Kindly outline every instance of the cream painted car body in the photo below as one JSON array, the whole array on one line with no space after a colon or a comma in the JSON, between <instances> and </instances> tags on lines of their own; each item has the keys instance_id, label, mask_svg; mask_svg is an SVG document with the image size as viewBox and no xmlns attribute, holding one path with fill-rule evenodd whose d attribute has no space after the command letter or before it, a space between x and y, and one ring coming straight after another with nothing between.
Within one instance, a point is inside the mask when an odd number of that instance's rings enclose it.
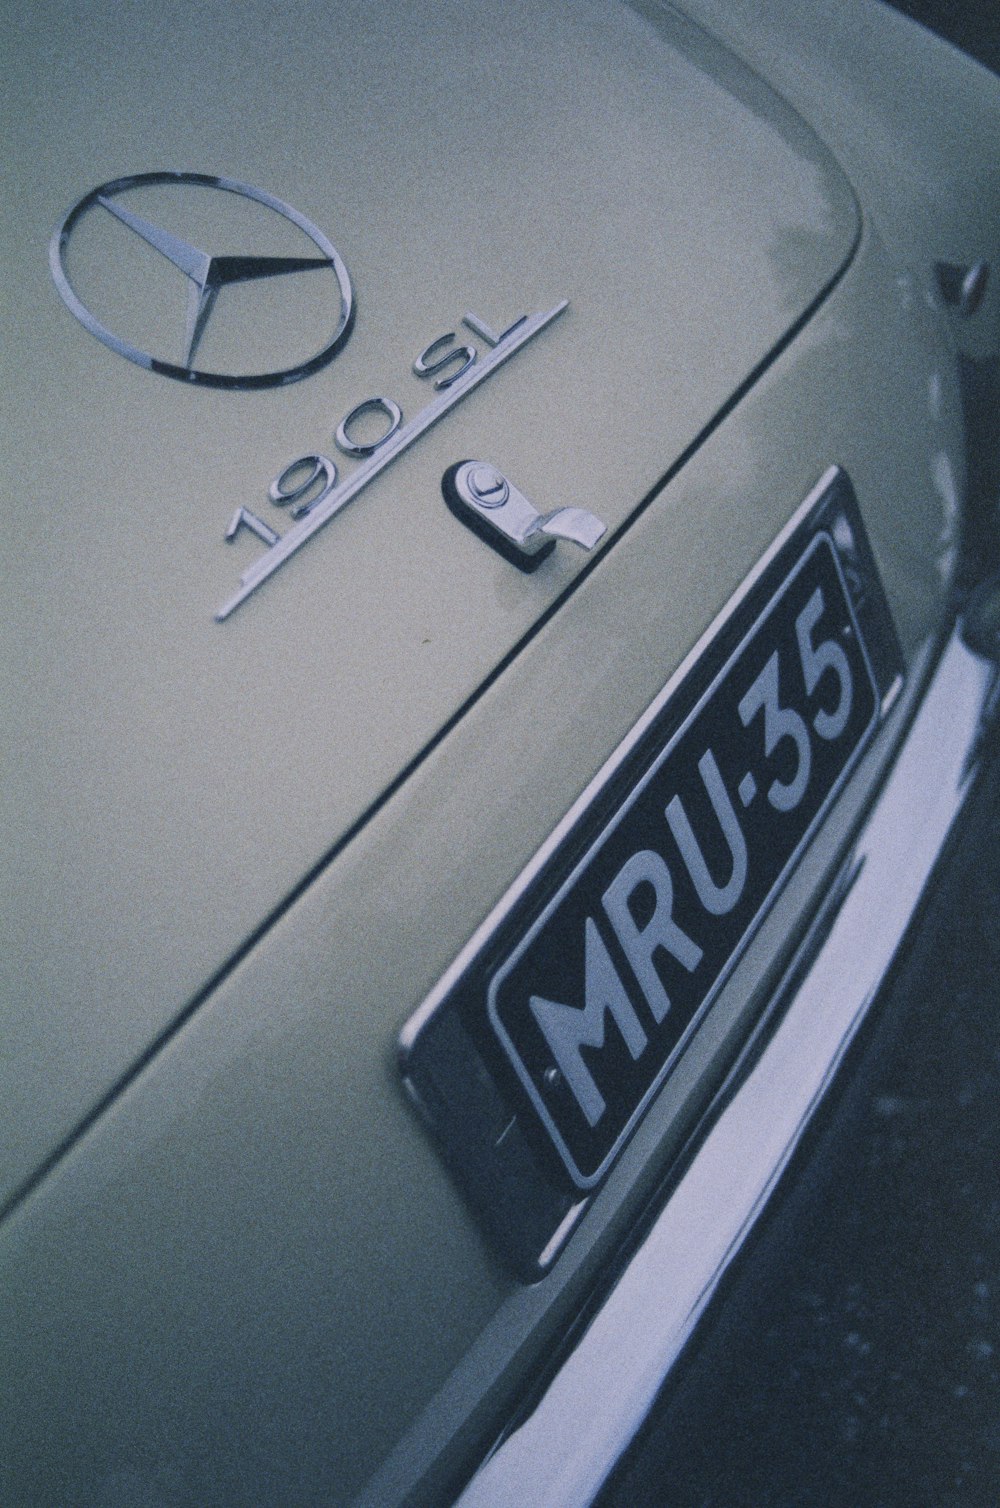
<instances>
[{"instance_id":1,"label":"cream painted car body","mask_svg":"<svg viewBox=\"0 0 1000 1508\"><path fill-rule=\"evenodd\" d=\"M3 953L3 1499L17 1503L385 1502L453 1493L509 1418L691 1132L824 892L914 710L946 622L977 459L960 392L960 371L996 372L997 283L967 321L943 303L936 266L998 261L997 80L878 5L811 6L653 5L220 6L74 10L53 0L7 20L9 175L6 217L9 687L4 826L10 873ZM852 477L907 665L907 688L548 1277L526 1286L485 1241L403 1093L394 1054L399 1033L832 462ZM96 184L163 168L232 176L288 201L328 234L350 269L358 305L350 339L321 373L262 392L208 389L142 370L93 338L59 299L45 254L54 226ZM294 457L334 449L336 424L365 397L388 394L411 419L434 395L412 362L439 337L472 313L495 328L569 299L565 312L415 444L223 623L215 620L262 541L225 530L240 506L285 527L266 490ZM582 504L610 527L592 560L563 543L537 573L524 576L454 519L440 499L444 470L472 454L491 458L543 509ZM68 266L110 311L156 294L155 338L170 346L176 288L154 254L122 271L130 244L97 223ZM302 296L288 350L311 349L313 308ZM265 368L274 357L241 304L242 338ZM192 200L202 236L239 233ZM234 359L213 315L211 358ZM153 188L135 206L163 214Z\"/></svg>"}]
</instances>

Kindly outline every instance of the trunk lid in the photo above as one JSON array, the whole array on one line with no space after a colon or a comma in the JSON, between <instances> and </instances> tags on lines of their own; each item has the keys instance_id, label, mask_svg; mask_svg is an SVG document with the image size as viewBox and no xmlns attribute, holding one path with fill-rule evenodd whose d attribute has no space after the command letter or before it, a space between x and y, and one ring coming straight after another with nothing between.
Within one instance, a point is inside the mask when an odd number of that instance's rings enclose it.
<instances>
[{"instance_id":1,"label":"trunk lid","mask_svg":"<svg viewBox=\"0 0 1000 1508\"><path fill-rule=\"evenodd\" d=\"M16 1190L346 839L572 587L588 557L563 543L534 575L522 575L453 517L441 500L442 473L468 456L494 461L541 510L583 505L609 525L602 551L819 298L848 260L860 229L852 191L818 141L777 98L699 33L647 6L436 4L240 6L113 6L101 0L80 12L55 2L7 15L9 191L4 232L9 466L7 743L3 822L10 865L5 941L2 1196ZM55 226L97 185L162 170L231 177L291 206L334 245L351 278L355 308L350 335L322 369L278 386L221 388L145 370L89 330L59 296L45 253ZM55 257L92 319L137 351L185 366L191 278L117 209L219 256L316 256L317 241L267 201L188 180L110 189L71 221ZM337 450L336 427L363 399L391 398L408 424L440 396L413 360L446 331L487 359L493 331L568 300L568 307L387 467L222 623L215 619L267 542L246 518L228 544L225 535L242 507L279 535L293 524L267 490L293 458L320 452L336 459L344 483L365 463ZM323 269L298 276L240 277L201 301L208 316L191 365L219 372L263 374L307 364L337 333L340 287L317 292ZM352 436L387 422L385 406L354 419Z\"/></svg>"}]
</instances>

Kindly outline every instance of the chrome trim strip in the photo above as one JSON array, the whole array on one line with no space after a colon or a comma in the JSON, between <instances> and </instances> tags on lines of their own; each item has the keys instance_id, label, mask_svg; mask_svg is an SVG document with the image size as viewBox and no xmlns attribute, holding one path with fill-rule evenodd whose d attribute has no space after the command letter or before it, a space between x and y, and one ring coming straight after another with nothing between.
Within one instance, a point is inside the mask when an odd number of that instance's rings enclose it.
<instances>
[{"instance_id":1,"label":"chrome trim strip","mask_svg":"<svg viewBox=\"0 0 1000 1508\"><path fill-rule=\"evenodd\" d=\"M480 361L471 366L404 427L393 429L366 462L315 506L241 576L241 589L216 612L216 621L222 622L332 517L356 497L360 491L472 390L489 377L512 356L564 312L569 302L565 299L551 309L518 321L500 338L500 342ZM385 402L380 399L367 402Z\"/></svg>"},{"instance_id":2,"label":"chrome trim strip","mask_svg":"<svg viewBox=\"0 0 1000 1508\"><path fill-rule=\"evenodd\" d=\"M765 1047L723 1107L648 1235L528 1419L498 1447L460 1496L461 1508L517 1503L520 1508L576 1508L590 1503L638 1429L726 1271L762 1211L856 1033L897 950L971 781L982 713L993 685L993 667L966 648L955 632L946 647L888 778L858 840L850 866L852 879L807 970Z\"/></svg>"}]
</instances>

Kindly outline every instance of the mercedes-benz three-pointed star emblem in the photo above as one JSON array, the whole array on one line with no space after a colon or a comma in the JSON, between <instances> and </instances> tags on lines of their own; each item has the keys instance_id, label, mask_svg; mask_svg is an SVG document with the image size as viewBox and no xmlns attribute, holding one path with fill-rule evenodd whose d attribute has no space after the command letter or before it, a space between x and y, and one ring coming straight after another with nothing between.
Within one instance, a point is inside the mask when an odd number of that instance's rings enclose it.
<instances>
[{"instance_id":1,"label":"mercedes-benz three-pointed star emblem","mask_svg":"<svg viewBox=\"0 0 1000 1508\"><path fill-rule=\"evenodd\" d=\"M294 208L262 190L229 178L193 173L159 171L123 177L98 186L74 205L53 233L49 255L52 274L63 300L84 326L106 345L142 367L191 383L228 388L258 388L285 384L302 378L324 366L348 339L353 319L353 292L345 264L326 236ZM174 363L143 350L112 331L91 312L71 285L66 266L66 253L73 230L83 216L99 205L181 271L189 281L187 325L183 364ZM319 351L293 366L266 372L232 373L199 369L193 364L219 293L231 285L301 273L331 271L339 284L339 309L334 328ZM196 185L237 195L266 207L293 224L315 244L320 256L214 255L132 211L117 200L129 190L153 185Z\"/></svg>"}]
</instances>

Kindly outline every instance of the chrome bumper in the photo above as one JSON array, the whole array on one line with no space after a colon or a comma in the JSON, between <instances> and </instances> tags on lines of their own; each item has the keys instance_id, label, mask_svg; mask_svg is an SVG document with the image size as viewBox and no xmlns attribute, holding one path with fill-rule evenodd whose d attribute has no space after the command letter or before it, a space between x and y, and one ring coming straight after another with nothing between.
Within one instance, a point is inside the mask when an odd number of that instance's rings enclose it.
<instances>
[{"instance_id":1,"label":"chrome bumper","mask_svg":"<svg viewBox=\"0 0 1000 1508\"><path fill-rule=\"evenodd\" d=\"M641 1424L729 1266L762 1212L886 975L973 778L984 713L994 690L995 668L964 646L956 631L946 645L897 758L852 850L842 881L805 943L756 1043L751 1043L687 1169L591 1323L562 1364L531 1415L499 1445L460 1496L461 1508L518 1503L523 1508L575 1508L591 1502Z\"/></svg>"}]
</instances>

